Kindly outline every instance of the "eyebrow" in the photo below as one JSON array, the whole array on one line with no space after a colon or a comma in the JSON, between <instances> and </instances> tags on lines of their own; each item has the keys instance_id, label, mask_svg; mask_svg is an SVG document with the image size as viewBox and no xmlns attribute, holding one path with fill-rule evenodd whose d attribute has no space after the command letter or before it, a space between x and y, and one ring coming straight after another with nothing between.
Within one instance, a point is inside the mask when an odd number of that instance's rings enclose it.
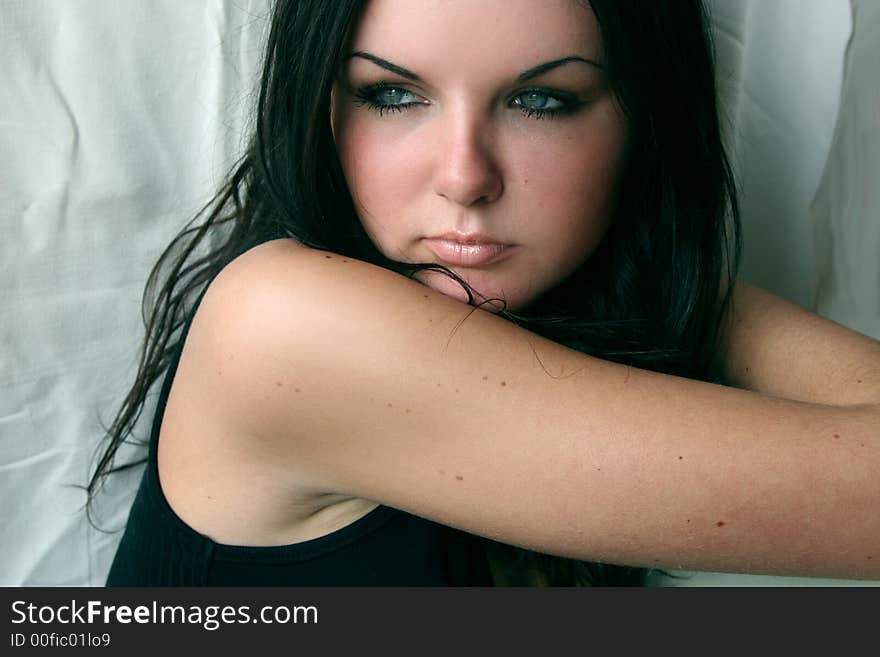
<instances>
[{"instance_id":1,"label":"eyebrow","mask_svg":"<svg viewBox=\"0 0 880 657\"><path fill-rule=\"evenodd\" d=\"M357 51L350 54L346 59L350 59L356 57L362 58L372 62L377 65L396 74L416 82L421 82L421 78L416 74L405 68L397 65L370 53L362 51Z\"/></svg>"},{"instance_id":2,"label":"eyebrow","mask_svg":"<svg viewBox=\"0 0 880 657\"><path fill-rule=\"evenodd\" d=\"M598 62L578 56L568 56L562 58L544 63L529 69L521 73L517 78L520 82L528 80L538 76L548 71L570 62L582 62L604 71L604 67Z\"/></svg>"},{"instance_id":3,"label":"eyebrow","mask_svg":"<svg viewBox=\"0 0 880 657\"><path fill-rule=\"evenodd\" d=\"M582 62L602 70L605 68L598 62L578 56L569 56L543 63L520 73L516 80L521 82L531 79L570 62ZM416 82L421 82L420 76L409 70L370 53L363 51L356 51L347 56L346 60L357 57L367 60L391 72Z\"/></svg>"}]
</instances>

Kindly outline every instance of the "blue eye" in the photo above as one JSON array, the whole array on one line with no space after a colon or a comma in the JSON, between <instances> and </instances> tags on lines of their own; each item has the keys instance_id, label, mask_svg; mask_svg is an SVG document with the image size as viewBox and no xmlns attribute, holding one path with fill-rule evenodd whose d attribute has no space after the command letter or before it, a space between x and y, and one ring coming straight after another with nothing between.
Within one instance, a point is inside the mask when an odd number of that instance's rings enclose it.
<instances>
[{"instance_id":1,"label":"blue eye","mask_svg":"<svg viewBox=\"0 0 880 657\"><path fill-rule=\"evenodd\" d=\"M540 119L553 116L558 113L565 113L574 111L580 104L576 99L562 97L542 90L535 89L522 92L512 98L511 104L520 109L525 116Z\"/></svg>"},{"instance_id":2,"label":"blue eye","mask_svg":"<svg viewBox=\"0 0 880 657\"><path fill-rule=\"evenodd\" d=\"M423 102L420 97L405 88L392 86L382 83L360 88L355 93L358 104L368 106L382 115L386 111L393 111L398 112Z\"/></svg>"},{"instance_id":3,"label":"blue eye","mask_svg":"<svg viewBox=\"0 0 880 657\"><path fill-rule=\"evenodd\" d=\"M551 118L557 114L565 114L574 112L583 104L577 97L567 93L538 89L529 89L519 93L510 99L510 106L516 107L526 116L538 119ZM401 112L418 105L425 105L426 101L413 92L405 88L386 83L377 83L360 88L355 91L357 105L365 105L382 115L387 111L394 112Z\"/></svg>"}]
</instances>

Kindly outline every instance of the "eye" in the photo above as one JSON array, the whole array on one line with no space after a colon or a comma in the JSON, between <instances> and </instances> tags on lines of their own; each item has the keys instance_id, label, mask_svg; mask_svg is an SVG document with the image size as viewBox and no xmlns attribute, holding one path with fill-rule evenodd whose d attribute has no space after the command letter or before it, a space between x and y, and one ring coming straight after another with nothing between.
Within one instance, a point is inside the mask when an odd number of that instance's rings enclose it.
<instances>
[{"instance_id":1,"label":"eye","mask_svg":"<svg viewBox=\"0 0 880 657\"><path fill-rule=\"evenodd\" d=\"M553 116L559 113L566 113L574 111L581 104L574 98L569 98L567 94L560 94L538 89L532 89L521 92L512 98L511 105L520 109L525 116L540 119Z\"/></svg>"},{"instance_id":2,"label":"eye","mask_svg":"<svg viewBox=\"0 0 880 657\"><path fill-rule=\"evenodd\" d=\"M404 88L383 83L379 83L360 88L355 93L358 104L367 106L381 115L386 111L400 112L415 105L425 104L424 100L414 93Z\"/></svg>"}]
</instances>

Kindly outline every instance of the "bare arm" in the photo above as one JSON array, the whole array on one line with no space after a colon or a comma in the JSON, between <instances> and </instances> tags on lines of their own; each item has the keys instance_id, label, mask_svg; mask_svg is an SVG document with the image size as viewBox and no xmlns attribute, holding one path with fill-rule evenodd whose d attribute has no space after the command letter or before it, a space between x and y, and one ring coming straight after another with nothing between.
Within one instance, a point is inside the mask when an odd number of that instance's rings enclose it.
<instances>
[{"instance_id":1,"label":"bare arm","mask_svg":"<svg viewBox=\"0 0 880 657\"><path fill-rule=\"evenodd\" d=\"M813 314L794 304L755 287L739 282L736 286L724 337L727 347L724 369L726 379L731 385L785 398L831 405L880 404L880 342Z\"/></svg>"},{"instance_id":2,"label":"bare arm","mask_svg":"<svg viewBox=\"0 0 880 657\"><path fill-rule=\"evenodd\" d=\"M190 357L203 363L205 401L235 432L241 444L227 447L261 451L281 471L321 489L366 498L506 543L579 559L659 567L880 579L880 410L866 401L844 406L790 400L643 371L592 358L532 334L486 312L473 309L381 268L280 242L260 246L231 265L213 284L193 325Z\"/></svg>"}]
</instances>

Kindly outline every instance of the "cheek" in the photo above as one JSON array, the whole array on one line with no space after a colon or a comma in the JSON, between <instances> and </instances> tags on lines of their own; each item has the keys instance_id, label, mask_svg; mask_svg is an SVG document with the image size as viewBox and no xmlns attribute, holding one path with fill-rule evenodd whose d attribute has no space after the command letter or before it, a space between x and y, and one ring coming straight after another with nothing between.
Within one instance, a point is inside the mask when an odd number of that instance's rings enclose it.
<instances>
[{"instance_id":1,"label":"cheek","mask_svg":"<svg viewBox=\"0 0 880 657\"><path fill-rule=\"evenodd\" d=\"M401 213L417 199L424 176L423 171L424 167L415 156L419 149L407 147L402 149L400 139L383 130L376 130L374 126L352 122L337 141L337 147L349 187L362 218L366 221L388 220Z\"/></svg>"},{"instance_id":2,"label":"cheek","mask_svg":"<svg viewBox=\"0 0 880 657\"><path fill-rule=\"evenodd\" d=\"M524 152L516 160L523 163L517 173L520 192L519 206L524 210L523 222L536 236L556 241L562 238L583 245L584 241L596 241L595 234L603 235L615 205L617 187L623 165L622 144L617 135L586 130L563 138L548 140L539 148L523 145Z\"/></svg>"}]
</instances>

